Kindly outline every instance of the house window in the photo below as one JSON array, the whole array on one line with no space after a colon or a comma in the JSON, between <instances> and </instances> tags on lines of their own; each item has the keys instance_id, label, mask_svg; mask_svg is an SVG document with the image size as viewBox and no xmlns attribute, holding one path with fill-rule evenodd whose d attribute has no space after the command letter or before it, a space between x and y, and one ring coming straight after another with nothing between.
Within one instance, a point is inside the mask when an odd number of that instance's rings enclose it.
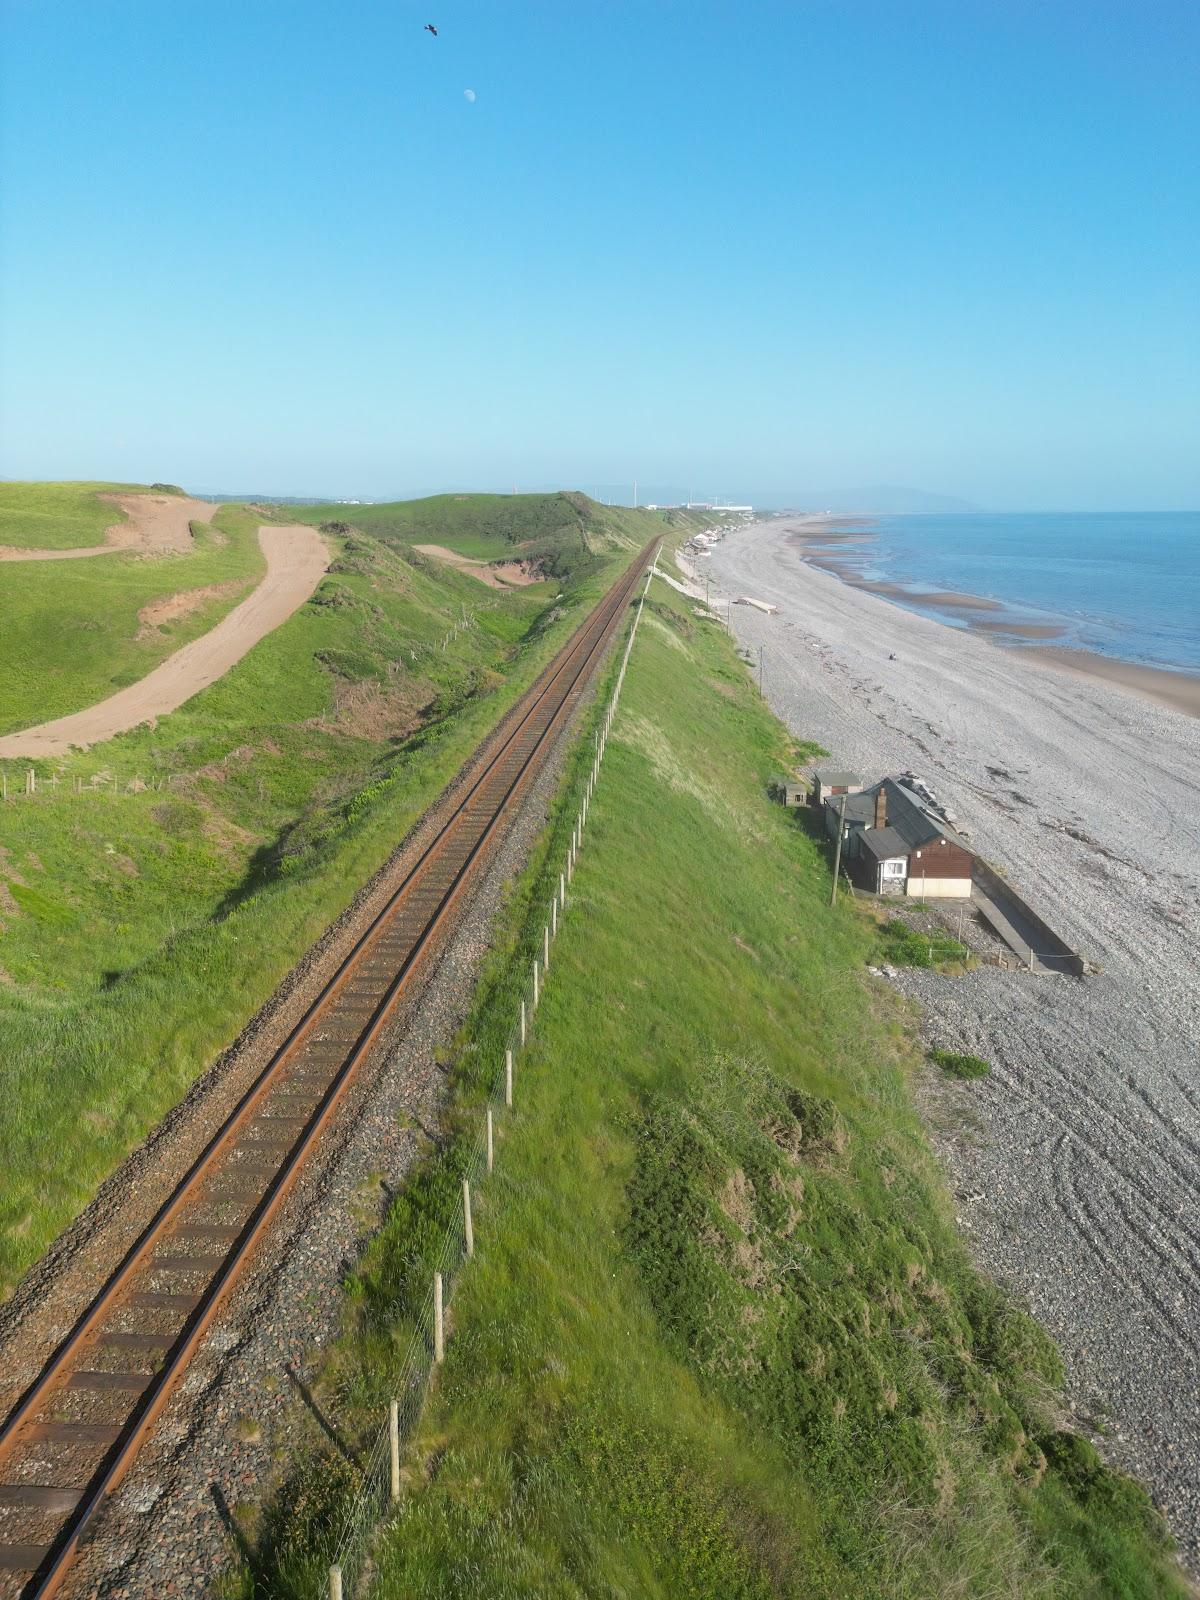
<instances>
[{"instance_id":1,"label":"house window","mask_svg":"<svg viewBox=\"0 0 1200 1600\"><path fill-rule=\"evenodd\" d=\"M905 861L901 859L883 861L883 876L891 878L899 878L905 876Z\"/></svg>"}]
</instances>

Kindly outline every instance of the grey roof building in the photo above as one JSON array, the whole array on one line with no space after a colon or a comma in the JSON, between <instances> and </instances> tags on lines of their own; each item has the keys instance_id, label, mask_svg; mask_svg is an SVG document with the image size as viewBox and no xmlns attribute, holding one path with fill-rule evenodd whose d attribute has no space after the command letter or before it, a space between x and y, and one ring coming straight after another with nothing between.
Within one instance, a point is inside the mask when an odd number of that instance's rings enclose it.
<instances>
[{"instance_id":1,"label":"grey roof building","mask_svg":"<svg viewBox=\"0 0 1200 1600\"><path fill-rule=\"evenodd\" d=\"M863 791L826 797L824 804L827 831L834 839L844 818L846 832L842 851L851 875L869 892L938 897L966 897L971 891L974 857L968 846L946 821L934 812L913 789L893 778L885 778Z\"/></svg>"}]
</instances>

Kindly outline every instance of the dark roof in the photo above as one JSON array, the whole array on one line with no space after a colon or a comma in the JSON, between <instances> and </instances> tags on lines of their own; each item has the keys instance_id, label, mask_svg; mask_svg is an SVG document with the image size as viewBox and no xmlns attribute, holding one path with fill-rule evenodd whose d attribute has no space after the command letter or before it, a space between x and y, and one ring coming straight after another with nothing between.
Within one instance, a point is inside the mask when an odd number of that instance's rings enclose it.
<instances>
[{"instance_id":1,"label":"dark roof","mask_svg":"<svg viewBox=\"0 0 1200 1600\"><path fill-rule=\"evenodd\" d=\"M868 788L845 797L845 821L859 831L859 840L878 860L907 854L943 838L971 855L970 846L956 834L950 826L931 814L926 804L915 791L895 779L885 778ZM885 789L887 800L886 826L882 829L874 828L876 797L881 789ZM836 814L840 813L843 796L825 798L824 804Z\"/></svg>"},{"instance_id":2,"label":"dark roof","mask_svg":"<svg viewBox=\"0 0 1200 1600\"><path fill-rule=\"evenodd\" d=\"M878 860L906 857L910 854L911 847L902 835L894 827L886 826L880 829L872 827L864 828L859 836L859 848L871 854Z\"/></svg>"},{"instance_id":3,"label":"dark roof","mask_svg":"<svg viewBox=\"0 0 1200 1600\"><path fill-rule=\"evenodd\" d=\"M920 848L942 837L971 854L970 848L954 831L950 825L931 815L926 804L915 791L895 779L885 778L865 792L873 799L880 789L885 787L887 796L887 826L899 833L911 849Z\"/></svg>"},{"instance_id":4,"label":"dark roof","mask_svg":"<svg viewBox=\"0 0 1200 1600\"><path fill-rule=\"evenodd\" d=\"M820 784L825 786L844 787L854 785L861 785L861 778L856 773L831 769L817 769L813 775L815 780Z\"/></svg>"},{"instance_id":5,"label":"dark roof","mask_svg":"<svg viewBox=\"0 0 1200 1600\"><path fill-rule=\"evenodd\" d=\"M860 792L843 796L826 797L823 805L836 817L841 814L843 799L845 802L844 816L847 825L869 827L874 819L874 797L869 794Z\"/></svg>"}]
</instances>

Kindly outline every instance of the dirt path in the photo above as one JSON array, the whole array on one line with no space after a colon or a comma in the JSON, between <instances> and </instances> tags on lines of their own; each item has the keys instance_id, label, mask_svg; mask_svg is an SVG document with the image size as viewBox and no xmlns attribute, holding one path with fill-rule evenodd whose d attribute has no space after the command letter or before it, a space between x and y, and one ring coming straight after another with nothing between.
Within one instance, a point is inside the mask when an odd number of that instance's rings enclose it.
<instances>
[{"instance_id":1,"label":"dirt path","mask_svg":"<svg viewBox=\"0 0 1200 1600\"><path fill-rule=\"evenodd\" d=\"M208 523L219 508L217 503L173 495L132 494L128 495L103 495L98 497L126 512L126 519L106 529L106 544L91 547L60 549L24 548L0 545L0 561L42 561L80 559L125 550L134 550L149 555L190 553L194 547L189 525L193 521Z\"/></svg>"},{"instance_id":2,"label":"dirt path","mask_svg":"<svg viewBox=\"0 0 1200 1600\"><path fill-rule=\"evenodd\" d=\"M178 650L135 684L82 711L0 738L0 757L45 757L64 754L73 746L84 748L171 712L220 677L242 658L256 643L286 620L313 592L329 565L330 555L316 529L301 525L259 527L258 539L267 561L267 573L252 593L206 634Z\"/></svg>"},{"instance_id":3,"label":"dirt path","mask_svg":"<svg viewBox=\"0 0 1200 1600\"><path fill-rule=\"evenodd\" d=\"M412 547L417 551L445 562L464 572L490 587L501 589L526 586L541 581L541 574L533 570L530 563L518 561L484 563L464 556L447 548L434 544L419 544Z\"/></svg>"}]
</instances>

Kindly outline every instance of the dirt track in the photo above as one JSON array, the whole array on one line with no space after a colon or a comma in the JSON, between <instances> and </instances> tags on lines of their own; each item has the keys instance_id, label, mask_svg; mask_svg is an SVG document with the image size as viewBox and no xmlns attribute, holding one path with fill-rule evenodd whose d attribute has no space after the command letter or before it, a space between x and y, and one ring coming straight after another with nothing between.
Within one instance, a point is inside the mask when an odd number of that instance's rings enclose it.
<instances>
[{"instance_id":1,"label":"dirt track","mask_svg":"<svg viewBox=\"0 0 1200 1600\"><path fill-rule=\"evenodd\" d=\"M417 551L443 561L492 588L503 589L525 586L540 581L541 574L531 570L529 563L516 561L486 563L474 560L444 547L434 544L419 544L412 547Z\"/></svg>"},{"instance_id":2,"label":"dirt track","mask_svg":"<svg viewBox=\"0 0 1200 1600\"><path fill-rule=\"evenodd\" d=\"M258 539L267 561L267 573L252 593L207 633L176 651L139 682L82 711L0 738L0 757L44 757L65 754L72 746L84 748L167 714L222 676L260 640L287 619L313 592L329 565L330 555L317 530L303 525L259 527Z\"/></svg>"},{"instance_id":3,"label":"dirt track","mask_svg":"<svg viewBox=\"0 0 1200 1600\"><path fill-rule=\"evenodd\" d=\"M99 496L126 513L126 519L107 528L105 545L65 549L24 548L0 545L0 561L43 561L87 558L124 550L134 550L149 555L190 553L193 547L190 525L192 521L208 523L219 508L217 504L174 495L129 494Z\"/></svg>"}]
</instances>

